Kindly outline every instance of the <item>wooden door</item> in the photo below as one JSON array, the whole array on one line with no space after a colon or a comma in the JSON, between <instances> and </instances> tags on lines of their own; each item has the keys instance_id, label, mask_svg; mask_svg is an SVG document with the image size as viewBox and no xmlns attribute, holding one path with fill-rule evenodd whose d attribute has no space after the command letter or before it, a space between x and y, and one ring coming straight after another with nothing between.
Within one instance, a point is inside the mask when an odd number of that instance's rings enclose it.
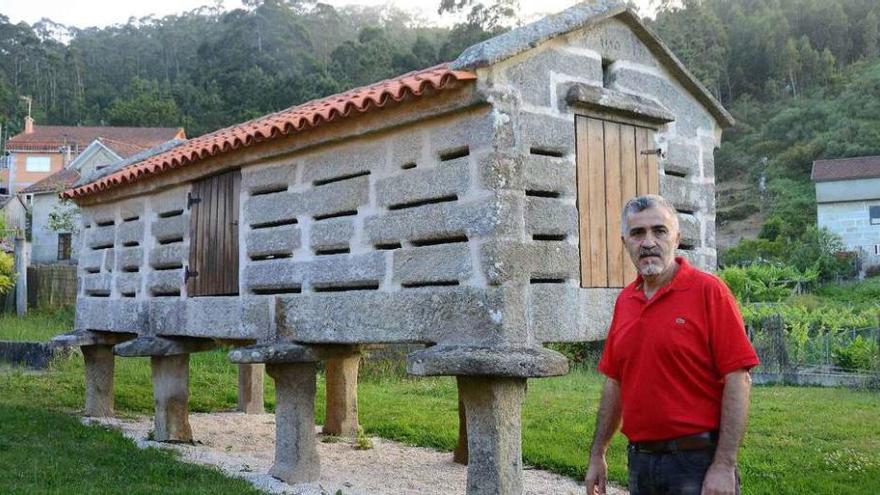
<instances>
[{"instance_id":1,"label":"wooden door","mask_svg":"<svg viewBox=\"0 0 880 495\"><path fill-rule=\"evenodd\" d=\"M638 195L659 193L659 173L652 129L581 116L576 116L577 185L578 197L581 275L581 287L623 287L635 278L636 272L620 240L620 216L626 201Z\"/></svg>"},{"instance_id":2,"label":"wooden door","mask_svg":"<svg viewBox=\"0 0 880 495\"><path fill-rule=\"evenodd\" d=\"M186 275L188 296L237 295L239 286L239 253L238 238L240 170L224 173L193 183L189 203L191 209L190 224L190 243L189 264Z\"/></svg>"}]
</instances>

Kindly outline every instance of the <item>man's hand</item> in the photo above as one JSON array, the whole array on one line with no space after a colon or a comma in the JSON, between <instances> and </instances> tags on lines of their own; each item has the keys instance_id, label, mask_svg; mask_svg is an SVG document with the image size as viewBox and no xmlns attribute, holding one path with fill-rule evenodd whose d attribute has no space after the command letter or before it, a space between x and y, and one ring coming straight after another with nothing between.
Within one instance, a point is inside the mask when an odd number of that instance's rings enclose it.
<instances>
[{"instance_id":1,"label":"man's hand","mask_svg":"<svg viewBox=\"0 0 880 495\"><path fill-rule=\"evenodd\" d=\"M586 492L587 495L606 495L607 469L607 463L604 455L597 457L591 456L585 478Z\"/></svg>"},{"instance_id":2,"label":"man's hand","mask_svg":"<svg viewBox=\"0 0 880 495\"><path fill-rule=\"evenodd\" d=\"M735 466L726 463L714 462L709 468L704 479L701 495L735 495L736 491Z\"/></svg>"}]
</instances>

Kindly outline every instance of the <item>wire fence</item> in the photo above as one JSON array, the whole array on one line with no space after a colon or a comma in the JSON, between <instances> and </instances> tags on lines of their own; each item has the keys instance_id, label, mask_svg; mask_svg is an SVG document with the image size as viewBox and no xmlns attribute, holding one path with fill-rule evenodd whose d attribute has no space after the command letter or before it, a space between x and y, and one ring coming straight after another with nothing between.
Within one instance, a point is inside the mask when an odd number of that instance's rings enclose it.
<instances>
[{"instance_id":1,"label":"wire fence","mask_svg":"<svg viewBox=\"0 0 880 495\"><path fill-rule=\"evenodd\" d=\"M787 331L785 323L780 314L761 319L759 324L748 326L749 335L761 361L761 365L754 370L758 374L771 375L781 381L805 384L812 382L803 380L804 375L817 378L811 381L821 385L838 385L852 383L876 382L880 375L880 328L872 327L837 330L806 336ZM848 375L846 380L836 380L832 377Z\"/></svg>"}]
</instances>

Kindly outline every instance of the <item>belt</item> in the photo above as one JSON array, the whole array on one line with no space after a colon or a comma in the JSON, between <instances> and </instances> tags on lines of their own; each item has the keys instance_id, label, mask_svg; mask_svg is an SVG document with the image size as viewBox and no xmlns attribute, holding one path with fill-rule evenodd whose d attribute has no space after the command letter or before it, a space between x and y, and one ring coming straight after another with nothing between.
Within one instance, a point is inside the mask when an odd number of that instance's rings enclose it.
<instances>
[{"instance_id":1,"label":"belt","mask_svg":"<svg viewBox=\"0 0 880 495\"><path fill-rule=\"evenodd\" d=\"M662 454L671 453L679 451L687 451L707 449L717 446L718 433L714 431L685 436L669 440L629 442L630 449L636 452L651 454Z\"/></svg>"}]
</instances>

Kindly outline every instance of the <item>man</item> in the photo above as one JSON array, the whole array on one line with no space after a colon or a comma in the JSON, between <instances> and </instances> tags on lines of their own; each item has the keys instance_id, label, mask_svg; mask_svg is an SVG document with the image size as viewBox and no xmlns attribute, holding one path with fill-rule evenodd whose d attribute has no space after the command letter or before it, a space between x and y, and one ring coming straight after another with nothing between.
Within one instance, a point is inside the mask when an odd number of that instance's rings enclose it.
<instances>
[{"instance_id":1,"label":"man","mask_svg":"<svg viewBox=\"0 0 880 495\"><path fill-rule=\"evenodd\" d=\"M689 265L685 259L674 257L681 238L675 208L661 196L649 195L631 199L622 211L622 241L640 276L618 296L610 329L598 368L606 376L586 478L587 495L605 494L607 470L605 454L612 437L620 426L628 439L629 488L631 495L715 495L740 493L736 465L738 449L745 431L751 382L748 370L759 362L748 339L734 298L722 281Z\"/></svg>"}]
</instances>

